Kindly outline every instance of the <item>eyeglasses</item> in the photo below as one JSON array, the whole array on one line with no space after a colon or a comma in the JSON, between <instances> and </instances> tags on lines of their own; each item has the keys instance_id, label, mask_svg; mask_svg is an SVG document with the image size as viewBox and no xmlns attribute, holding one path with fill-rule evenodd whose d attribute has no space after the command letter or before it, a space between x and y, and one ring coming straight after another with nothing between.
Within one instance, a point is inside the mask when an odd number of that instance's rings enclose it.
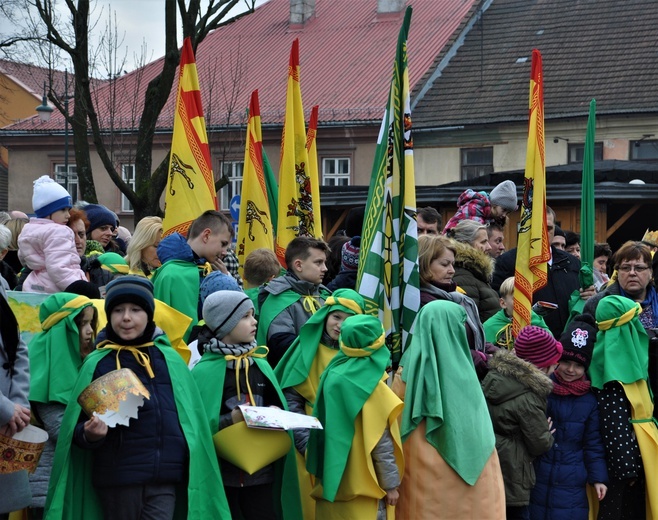
<instances>
[{"instance_id":1,"label":"eyeglasses","mask_svg":"<svg viewBox=\"0 0 658 520\"><path fill-rule=\"evenodd\" d=\"M650 269L650 267L645 265L623 265L618 267L618 271L626 273L633 271L637 273L641 273L649 269Z\"/></svg>"}]
</instances>

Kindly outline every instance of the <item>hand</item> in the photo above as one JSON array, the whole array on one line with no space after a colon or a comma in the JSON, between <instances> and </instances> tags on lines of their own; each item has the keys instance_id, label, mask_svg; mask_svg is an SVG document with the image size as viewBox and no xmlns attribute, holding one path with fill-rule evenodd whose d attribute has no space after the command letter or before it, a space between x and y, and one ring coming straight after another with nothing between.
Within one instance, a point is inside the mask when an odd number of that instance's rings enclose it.
<instances>
[{"instance_id":1,"label":"hand","mask_svg":"<svg viewBox=\"0 0 658 520\"><path fill-rule=\"evenodd\" d=\"M30 410L18 404L14 403L14 412L11 418L6 425L9 437L13 437L16 433L22 431L30 422Z\"/></svg>"},{"instance_id":2,"label":"hand","mask_svg":"<svg viewBox=\"0 0 658 520\"><path fill-rule=\"evenodd\" d=\"M553 422L551 417L548 417L547 419L548 423L548 427L551 434L554 434L556 430L557 429L553 428Z\"/></svg>"},{"instance_id":3,"label":"hand","mask_svg":"<svg viewBox=\"0 0 658 520\"><path fill-rule=\"evenodd\" d=\"M386 505L390 506L394 506L396 505L399 498L399 492L397 487L395 488L387 491L386 494L385 499Z\"/></svg>"},{"instance_id":4,"label":"hand","mask_svg":"<svg viewBox=\"0 0 658 520\"><path fill-rule=\"evenodd\" d=\"M596 294L596 290L594 285L592 285L584 289L579 289L580 293L580 297L582 300L586 300L590 298Z\"/></svg>"},{"instance_id":5,"label":"hand","mask_svg":"<svg viewBox=\"0 0 658 520\"><path fill-rule=\"evenodd\" d=\"M231 412L231 417L233 424L236 424L242 421L244 421L244 418L241 411L239 407L235 407Z\"/></svg>"},{"instance_id":6,"label":"hand","mask_svg":"<svg viewBox=\"0 0 658 520\"><path fill-rule=\"evenodd\" d=\"M219 271L225 274L230 274L228 270L225 265L221 259L218 258L213 261L208 262L211 264L213 271Z\"/></svg>"},{"instance_id":7,"label":"hand","mask_svg":"<svg viewBox=\"0 0 658 520\"><path fill-rule=\"evenodd\" d=\"M107 435L108 431L108 427L98 416L94 415L89 420L84 423L84 435L88 442L96 442L102 439Z\"/></svg>"},{"instance_id":8,"label":"hand","mask_svg":"<svg viewBox=\"0 0 658 520\"><path fill-rule=\"evenodd\" d=\"M601 483L594 483L593 486L597 494L598 500L600 501L604 499L607 491L607 487L605 484Z\"/></svg>"}]
</instances>

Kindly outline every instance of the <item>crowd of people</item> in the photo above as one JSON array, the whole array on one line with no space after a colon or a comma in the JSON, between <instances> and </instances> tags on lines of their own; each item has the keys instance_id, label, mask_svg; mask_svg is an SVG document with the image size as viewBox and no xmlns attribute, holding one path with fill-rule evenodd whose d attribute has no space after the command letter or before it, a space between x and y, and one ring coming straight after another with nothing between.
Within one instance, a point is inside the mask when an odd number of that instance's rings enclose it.
<instances>
[{"instance_id":1,"label":"crowd of people","mask_svg":"<svg viewBox=\"0 0 658 520\"><path fill-rule=\"evenodd\" d=\"M508 215L518 210L516 186L507 180L488 193L466 190L458 199L457 211L444 227L435 207L417 208L420 303L411 341L397 366L392 366L381 321L367 312L365 299L356 291L363 209L351 212L343 233L326 241L309 237L294 238L286 248L284 269L271 249L255 250L240 267L231 248L234 227L221 212L207 210L192 223L186 235L175 232L165 237L160 217L144 217L130 234L111 210L99 204L74 204L65 189L45 175L34 182L32 218L17 210L0 216L0 435L11 437L32 423L50 435L35 473L0 473L0 519L22 509L27 518L171 519L176 518L295 519L477 518L506 519L658 519L658 432L653 397L658 391L658 297L653 283L658 232L650 232L613 252L608 244L594 244L594 284L582 287L579 234L558 228L554 211L547 206L545 219L551 245L547 285L535 293L531 322L515 336L512 331L516 250L505 251ZM90 383L118 369L130 369L148 392L136 419L111 427L96 414L88 416L77 398ZM278 408L318 419L321 429L266 430L246 427L243 406ZM25 345L7 296L9 290L44 294L38 315L42 330Z\"/></svg>"}]
</instances>

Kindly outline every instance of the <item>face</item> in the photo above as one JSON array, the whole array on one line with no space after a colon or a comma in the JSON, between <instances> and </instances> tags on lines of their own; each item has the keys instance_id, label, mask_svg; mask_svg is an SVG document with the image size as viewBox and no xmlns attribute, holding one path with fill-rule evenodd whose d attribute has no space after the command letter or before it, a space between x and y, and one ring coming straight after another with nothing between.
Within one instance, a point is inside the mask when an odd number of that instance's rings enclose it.
<instances>
[{"instance_id":1,"label":"face","mask_svg":"<svg viewBox=\"0 0 658 520\"><path fill-rule=\"evenodd\" d=\"M92 324L94 316L95 310L93 306L87 306L80 314L81 317L78 322L80 355L83 360L93 350L94 330Z\"/></svg>"},{"instance_id":2,"label":"face","mask_svg":"<svg viewBox=\"0 0 658 520\"><path fill-rule=\"evenodd\" d=\"M294 272L302 280L310 282L314 284L320 284L327 270L326 263L326 253L320 249L309 248L310 256L304 260L298 259L294 260L293 265Z\"/></svg>"},{"instance_id":3,"label":"face","mask_svg":"<svg viewBox=\"0 0 658 520\"><path fill-rule=\"evenodd\" d=\"M476 234L475 238L471 245L475 248L487 254L491 249L491 245L489 244L488 235L486 229L480 229Z\"/></svg>"},{"instance_id":4,"label":"face","mask_svg":"<svg viewBox=\"0 0 658 520\"><path fill-rule=\"evenodd\" d=\"M503 254L505 252L504 237L504 233L496 229L493 229L489 238L489 244L491 249L487 252L491 257L496 258Z\"/></svg>"},{"instance_id":5,"label":"face","mask_svg":"<svg viewBox=\"0 0 658 520\"><path fill-rule=\"evenodd\" d=\"M238 323L222 340L222 341L227 344L252 343L255 337L257 328L257 321L254 317L254 312L251 308L241 319Z\"/></svg>"},{"instance_id":6,"label":"face","mask_svg":"<svg viewBox=\"0 0 658 520\"><path fill-rule=\"evenodd\" d=\"M645 263L642 259L632 260L622 260L618 267L618 278L621 288L632 298L638 301L644 299L646 295L646 289L652 277L652 270L650 266Z\"/></svg>"},{"instance_id":7,"label":"face","mask_svg":"<svg viewBox=\"0 0 658 520\"><path fill-rule=\"evenodd\" d=\"M604 274L607 274L607 267L608 257L606 256L600 256L596 258L595 258L593 264L594 262L594 268L600 272Z\"/></svg>"},{"instance_id":8,"label":"face","mask_svg":"<svg viewBox=\"0 0 658 520\"><path fill-rule=\"evenodd\" d=\"M580 246L579 244L575 244L565 248L565 251L580 259L581 255L580 254Z\"/></svg>"},{"instance_id":9,"label":"face","mask_svg":"<svg viewBox=\"0 0 658 520\"><path fill-rule=\"evenodd\" d=\"M547 212L546 215L546 220L548 237L549 243L553 244L555 229L555 224L554 217L552 213Z\"/></svg>"},{"instance_id":10,"label":"face","mask_svg":"<svg viewBox=\"0 0 658 520\"><path fill-rule=\"evenodd\" d=\"M501 307L507 311L507 315L512 315L514 303L514 297L513 293L511 293L504 297L501 297L500 300Z\"/></svg>"},{"instance_id":11,"label":"face","mask_svg":"<svg viewBox=\"0 0 658 520\"><path fill-rule=\"evenodd\" d=\"M439 233L438 226L438 222L430 223L425 222L419 214L417 217L417 222L418 236L426 234L433 235L438 235Z\"/></svg>"},{"instance_id":12,"label":"face","mask_svg":"<svg viewBox=\"0 0 658 520\"><path fill-rule=\"evenodd\" d=\"M492 205L491 210L491 215L496 219L502 219L506 217L509 213L509 211L497 205Z\"/></svg>"},{"instance_id":13,"label":"face","mask_svg":"<svg viewBox=\"0 0 658 520\"><path fill-rule=\"evenodd\" d=\"M122 340L131 340L140 337L144 332L148 323L148 316L145 310L138 305L130 303L116 305L111 311L110 321L112 328Z\"/></svg>"},{"instance_id":14,"label":"face","mask_svg":"<svg viewBox=\"0 0 658 520\"><path fill-rule=\"evenodd\" d=\"M157 253L157 247L160 243L162 232L159 232L155 244L148 246L142 250L141 255L141 261L145 263L148 267L154 269L160 267L161 263L158 258Z\"/></svg>"},{"instance_id":15,"label":"face","mask_svg":"<svg viewBox=\"0 0 658 520\"><path fill-rule=\"evenodd\" d=\"M85 226L82 220L80 218L74 222L70 224L70 226L74 233L75 244L77 253L81 256L84 254L86 247L86 233Z\"/></svg>"},{"instance_id":16,"label":"face","mask_svg":"<svg viewBox=\"0 0 658 520\"><path fill-rule=\"evenodd\" d=\"M566 242L566 241L565 237L561 236L554 236L551 245L557 249L561 250L565 250Z\"/></svg>"},{"instance_id":17,"label":"face","mask_svg":"<svg viewBox=\"0 0 658 520\"><path fill-rule=\"evenodd\" d=\"M570 382L575 381L581 379L585 372L585 367L579 363L569 360L560 361L560 362L556 370L558 373L565 381Z\"/></svg>"},{"instance_id":18,"label":"face","mask_svg":"<svg viewBox=\"0 0 658 520\"><path fill-rule=\"evenodd\" d=\"M103 225L91 231L90 235L91 239L99 242L104 248L108 245L113 236L115 230L114 226L110 225Z\"/></svg>"},{"instance_id":19,"label":"face","mask_svg":"<svg viewBox=\"0 0 658 520\"><path fill-rule=\"evenodd\" d=\"M343 311L337 311L330 312L326 319L326 324L325 328L328 335L334 340L338 340L341 330L342 324L346 318L350 316L349 314Z\"/></svg>"},{"instance_id":20,"label":"face","mask_svg":"<svg viewBox=\"0 0 658 520\"><path fill-rule=\"evenodd\" d=\"M53 213L49 216L50 220L58 224L66 224L68 221L70 216L69 211L70 208L66 208L64 209L60 209Z\"/></svg>"},{"instance_id":21,"label":"face","mask_svg":"<svg viewBox=\"0 0 658 520\"><path fill-rule=\"evenodd\" d=\"M231 234L228 228L224 226L221 231L214 233L208 228L203 231L200 236L201 240L201 250L196 253L210 262L223 259L231 243Z\"/></svg>"},{"instance_id":22,"label":"face","mask_svg":"<svg viewBox=\"0 0 658 520\"><path fill-rule=\"evenodd\" d=\"M454 265L454 254L451 250L446 249L443 254L431 262L429 268L431 276L431 281L438 283L451 283L455 272Z\"/></svg>"}]
</instances>

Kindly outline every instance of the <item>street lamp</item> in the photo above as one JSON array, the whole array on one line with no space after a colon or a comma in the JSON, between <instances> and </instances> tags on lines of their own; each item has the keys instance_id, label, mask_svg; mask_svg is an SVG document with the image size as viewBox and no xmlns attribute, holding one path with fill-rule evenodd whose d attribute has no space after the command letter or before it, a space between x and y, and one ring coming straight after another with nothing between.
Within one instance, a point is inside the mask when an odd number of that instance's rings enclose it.
<instances>
[{"instance_id":1,"label":"street lamp","mask_svg":"<svg viewBox=\"0 0 658 520\"><path fill-rule=\"evenodd\" d=\"M68 169L69 155L69 126L68 117L69 113L68 106L69 97L68 92L68 71L65 70L64 78L65 84L65 92L63 98L65 117L65 135L64 164L64 169L65 189L69 192L69 173ZM46 122L50 120L53 110L53 108L48 105L46 94L46 84L44 81L44 93L42 99L42 104L36 107L37 114L38 114L41 121Z\"/></svg>"}]
</instances>

